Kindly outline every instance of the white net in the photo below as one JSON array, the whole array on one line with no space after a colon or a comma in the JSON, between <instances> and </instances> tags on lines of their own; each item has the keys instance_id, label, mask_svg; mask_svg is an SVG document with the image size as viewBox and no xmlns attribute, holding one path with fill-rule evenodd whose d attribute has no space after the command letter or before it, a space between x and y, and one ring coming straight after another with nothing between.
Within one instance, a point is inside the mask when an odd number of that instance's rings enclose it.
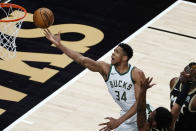
<instances>
[{"instance_id":1,"label":"white net","mask_svg":"<svg viewBox=\"0 0 196 131\"><path fill-rule=\"evenodd\" d=\"M15 41L18 33L23 21L23 17L25 16L25 12L22 9L14 7L10 5L9 7L4 7L1 3L0 5L0 12L1 16L0 20L0 58L5 60L11 58L15 57L16 53L16 46Z\"/></svg>"}]
</instances>

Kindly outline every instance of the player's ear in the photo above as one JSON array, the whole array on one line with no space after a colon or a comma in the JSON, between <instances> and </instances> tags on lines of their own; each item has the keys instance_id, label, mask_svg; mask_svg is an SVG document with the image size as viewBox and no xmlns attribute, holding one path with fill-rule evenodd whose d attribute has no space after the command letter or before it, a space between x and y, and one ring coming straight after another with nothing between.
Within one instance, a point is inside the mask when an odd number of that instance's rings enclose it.
<instances>
[{"instance_id":1,"label":"player's ear","mask_svg":"<svg viewBox=\"0 0 196 131\"><path fill-rule=\"evenodd\" d=\"M123 57L123 61L128 61L128 56L124 55Z\"/></svg>"}]
</instances>

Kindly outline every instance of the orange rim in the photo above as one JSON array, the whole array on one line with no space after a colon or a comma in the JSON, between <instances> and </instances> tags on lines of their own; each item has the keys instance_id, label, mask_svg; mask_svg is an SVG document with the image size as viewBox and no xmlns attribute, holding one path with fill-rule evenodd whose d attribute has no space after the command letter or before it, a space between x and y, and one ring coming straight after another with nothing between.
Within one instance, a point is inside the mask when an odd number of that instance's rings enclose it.
<instances>
[{"instance_id":1,"label":"orange rim","mask_svg":"<svg viewBox=\"0 0 196 131\"><path fill-rule=\"evenodd\" d=\"M4 7L2 8L6 7L10 7L18 9L22 9L20 10L24 11L25 15L24 13L24 16L16 19L10 20L0 20L0 22L13 22L18 21L22 19L26 16L27 12L25 8L21 6L15 4L5 3L0 3L0 7Z\"/></svg>"}]
</instances>

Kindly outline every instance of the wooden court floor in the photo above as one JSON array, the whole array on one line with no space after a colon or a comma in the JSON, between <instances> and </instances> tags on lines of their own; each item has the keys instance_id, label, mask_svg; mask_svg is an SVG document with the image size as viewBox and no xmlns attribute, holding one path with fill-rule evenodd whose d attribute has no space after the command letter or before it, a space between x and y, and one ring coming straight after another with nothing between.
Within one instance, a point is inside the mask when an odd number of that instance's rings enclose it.
<instances>
[{"instance_id":1,"label":"wooden court floor","mask_svg":"<svg viewBox=\"0 0 196 131\"><path fill-rule=\"evenodd\" d=\"M154 81L157 85L148 91L147 98L148 102L155 108L159 106L163 106L169 108L169 83L170 79L179 75L179 74L188 63L192 61L196 61L196 4L191 4L187 2L179 2L165 14L134 37L126 40L134 49L134 56L130 62L132 64L143 70L146 76L150 76L154 77ZM98 125L100 123L105 122L104 118L109 116L118 118L120 109L112 99L108 92L105 84L100 75L89 71L85 71L82 76L41 106L36 110L28 115L25 119L20 121L10 130L13 131L41 131L45 130L50 131L96 131L100 129ZM111 51L107 56L102 58L105 62L110 62Z\"/></svg>"}]
</instances>

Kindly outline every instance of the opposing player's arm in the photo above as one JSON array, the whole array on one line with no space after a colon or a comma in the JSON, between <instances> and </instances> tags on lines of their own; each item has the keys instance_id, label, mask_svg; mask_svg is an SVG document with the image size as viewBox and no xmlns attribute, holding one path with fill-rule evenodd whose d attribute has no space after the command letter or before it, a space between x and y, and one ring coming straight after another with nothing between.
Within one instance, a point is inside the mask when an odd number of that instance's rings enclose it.
<instances>
[{"instance_id":1,"label":"opposing player's arm","mask_svg":"<svg viewBox=\"0 0 196 131\"><path fill-rule=\"evenodd\" d=\"M174 130L176 120L177 120L180 113L180 111L181 107L177 104L175 103L172 108L171 110L172 118L172 122L169 130L172 131ZM176 77L175 77L171 79L170 82L170 90L172 90L173 89L178 78Z\"/></svg>"},{"instance_id":2,"label":"opposing player's arm","mask_svg":"<svg viewBox=\"0 0 196 131\"><path fill-rule=\"evenodd\" d=\"M102 61L101 63L101 61L99 62L92 59L84 56L80 54L80 53L70 49L65 46L61 44L61 40L60 33L56 34L58 35L53 35L50 31L49 29L45 29L44 31L47 39L49 40L57 47L62 51L69 57L75 61L76 62L82 65L90 70L95 72L99 72L104 78L105 80L105 75L107 75L108 70L109 72L109 67L110 65Z\"/></svg>"},{"instance_id":3,"label":"opposing player's arm","mask_svg":"<svg viewBox=\"0 0 196 131\"><path fill-rule=\"evenodd\" d=\"M179 94L176 101L171 110L172 118L172 123L170 127L170 131L173 131L175 126L176 120L178 119L180 112L181 108L185 101L188 94L188 92L191 86L190 83L186 82L184 84L183 82L182 90ZM188 80L187 78L189 77L185 78Z\"/></svg>"},{"instance_id":4,"label":"opposing player's arm","mask_svg":"<svg viewBox=\"0 0 196 131\"><path fill-rule=\"evenodd\" d=\"M145 77L146 76L142 75L143 76L140 82L140 86L138 86L139 88L139 93L137 103L138 107L137 105L137 118L138 130L141 131L149 131L150 129L150 127L149 122L148 124L146 117L147 119L146 114L146 95L147 89L148 89L155 85L156 84L151 84L153 78L147 77L149 78L145 78Z\"/></svg>"},{"instance_id":5,"label":"opposing player's arm","mask_svg":"<svg viewBox=\"0 0 196 131\"><path fill-rule=\"evenodd\" d=\"M135 67L133 70L133 72L132 73L134 74L132 74L134 83L135 95L136 101L138 101L140 88L141 88L142 84L145 80L145 76L143 71Z\"/></svg>"},{"instance_id":6,"label":"opposing player's arm","mask_svg":"<svg viewBox=\"0 0 196 131\"><path fill-rule=\"evenodd\" d=\"M145 78L145 77L144 73L140 71L139 73L140 75L139 74L140 80L138 82L138 94L137 99L138 97L137 102L137 120L138 130L141 131L148 131L150 130L150 126L148 122L147 123L146 114L146 95L147 89L148 89L155 85L154 82L152 85L151 83L153 78L147 77L149 78Z\"/></svg>"},{"instance_id":7,"label":"opposing player's arm","mask_svg":"<svg viewBox=\"0 0 196 131\"><path fill-rule=\"evenodd\" d=\"M172 117L172 121L171 125L169 129L169 131L173 131L175 127L176 120L178 119L180 113L181 107L180 105L179 107L179 105L175 103L172 108L171 111Z\"/></svg>"},{"instance_id":8,"label":"opposing player's arm","mask_svg":"<svg viewBox=\"0 0 196 131\"><path fill-rule=\"evenodd\" d=\"M136 93L135 95L137 103L137 120L138 130L141 131L147 131L148 129L147 130L146 114L146 90L142 90L141 87L143 85L141 85L144 81L145 80L145 76L143 72L137 69L136 68L136 72L139 72L134 76L136 76L135 79L135 89Z\"/></svg>"}]
</instances>

